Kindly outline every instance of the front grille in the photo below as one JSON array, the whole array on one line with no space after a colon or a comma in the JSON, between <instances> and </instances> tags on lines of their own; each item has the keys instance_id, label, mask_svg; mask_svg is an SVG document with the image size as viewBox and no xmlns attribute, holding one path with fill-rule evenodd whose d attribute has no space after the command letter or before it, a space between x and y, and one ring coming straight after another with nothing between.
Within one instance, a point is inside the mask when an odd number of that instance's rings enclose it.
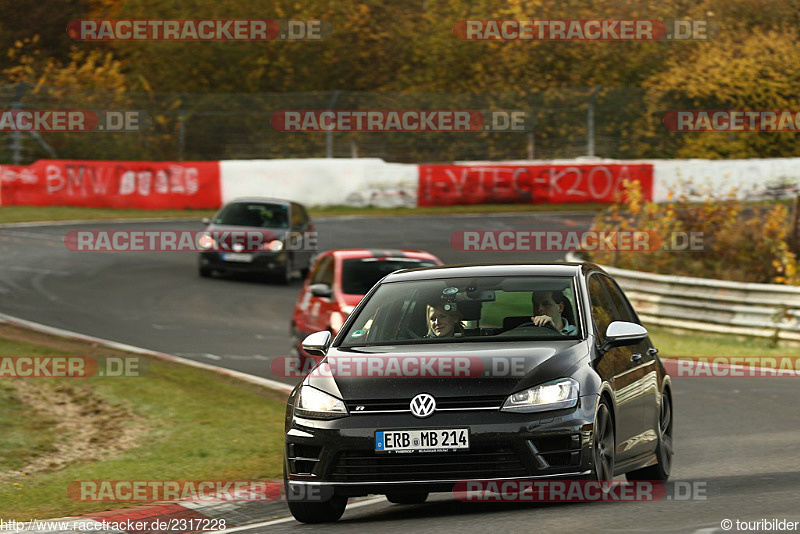
<instances>
[{"instance_id":1,"label":"front grille","mask_svg":"<svg viewBox=\"0 0 800 534\"><path fill-rule=\"evenodd\" d=\"M473 410L482 410L499 409L507 396L470 396L468 397L444 397L436 398L436 410L462 410L466 411ZM411 398L400 400L396 399L363 400L347 401L346 404L349 412L356 415L389 411L400 411L409 412Z\"/></svg>"},{"instance_id":2,"label":"front grille","mask_svg":"<svg viewBox=\"0 0 800 534\"><path fill-rule=\"evenodd\" d=\"M331 480L337 482L346 482L462 480L493 478L524 477L530 474L514 452L509 449L493 449L446 453L400 454L379 454L369 451L347 451L339 454L331 474Z\"/></svg>"}]
</instances>

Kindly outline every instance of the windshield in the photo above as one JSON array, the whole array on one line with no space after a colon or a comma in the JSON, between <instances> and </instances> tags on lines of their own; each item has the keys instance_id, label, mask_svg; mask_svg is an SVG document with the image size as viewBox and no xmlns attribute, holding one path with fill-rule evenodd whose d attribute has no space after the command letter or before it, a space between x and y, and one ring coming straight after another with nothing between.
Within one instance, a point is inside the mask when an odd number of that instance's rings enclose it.
<instances>
[{"instance_id":1,"label":"windshield","mask_svg":"<svg viewBox=\"0 0 800 534\"><path fill-rule=\"evenodd\" d=\"M232 203L223 208L214 220L215 224L235 226L241 226L265 228L279 228L284 229L289 227L288 220L288 206L279 204L253 203Z\"/></svg>"},{"instance_id":2,"label":"windshield","mask_svg":"<svg viewBox=\"0 0 800 534\"><path fill-rule=\"evenodd\" d=\"M570 277L529 277L498 277L464 278L388 283L381 286L369 299L344 334L340 348L381 345L493 340L502 341L579 339L583 336L577 320L574 280Z\"/></svg>"},{"instance_id":3,"label":"windshield","mask_svg":"<svg viewBox=\"0 0 800 534\"><path fill-rule=\"evenodd\" d=\"M421 267L427 267L436 265L434 261L406 258L379 258L372 257L368 258L348 259L343 261L342 280L342 293L356 295L364 295L379 281L385 276L397 270Z\"/></svg>"}]
</instances>

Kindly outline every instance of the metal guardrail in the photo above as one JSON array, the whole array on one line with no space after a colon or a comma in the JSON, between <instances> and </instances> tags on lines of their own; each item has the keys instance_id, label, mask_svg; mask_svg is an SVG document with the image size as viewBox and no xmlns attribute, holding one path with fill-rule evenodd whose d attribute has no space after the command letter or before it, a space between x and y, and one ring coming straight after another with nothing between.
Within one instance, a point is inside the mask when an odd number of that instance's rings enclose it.
<instances>
[{"instance_id":1,"label":"metal guardrail","mask_svg":"<svg viewBox=\"0 0 800 534\"><path fill-rule=\"evenodd\" d=\"M800 342L800 287L768 284L743 283L700 278L654 274L603 266L604 270L612 275L627 295L643 322L692 330L771 338L783 341Z\"/></svg>"},{"instance_id":2,"label":"metal guardrail","mask_svg":"<svg viewBox=\"0 0 800 534\"><path fill-rule=\"evenodd\" d=\"M770 284L743 283L691 277L663 275L602 266L622 287L643 322L691 330L771 338L782 341L800 342L800 287ZM569 252L566 261L583 261L578 255Z\"/></svg>"}]
</instances>

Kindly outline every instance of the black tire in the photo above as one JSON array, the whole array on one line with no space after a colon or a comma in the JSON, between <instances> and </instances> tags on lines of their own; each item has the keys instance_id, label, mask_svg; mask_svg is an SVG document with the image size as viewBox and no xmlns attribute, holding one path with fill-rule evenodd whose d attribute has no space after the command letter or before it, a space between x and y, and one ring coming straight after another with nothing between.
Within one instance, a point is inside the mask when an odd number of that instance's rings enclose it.
<instances>
[{"instance_id":1,"label":"black tire","mask_svg":"<svg viewBox=\"0 0 800 534\"><path fill-rule=\"evenodd\" d=\"M599 403L595 417L593 436L594 439L593 450L594 457L593 462L592 479L601 482L610 482L614 477L615 449L615 439L614 422L611 414L611 410L607 400L603 399Z\"/></svg>"},{"instance_id":2,"label":"black tire","mask_svg":"<svg viewBox=\"0 0 800 534\"><path fill-rule=\"evenodd\" d=\"M340 496L334 496L326 501L314 502L302 500L288 500L288 506L291 513L296 520L305 523L311 524L333 522L338 521L344 513L347 503L347 498Z\"/></svg>"},{"instance_id":3,"label":"black tire","mask_svg":"<svg viewBox=\"0 0 800 534\"><path fill-rule=\"evenodd\" d=\"M387 499L390 503L408 505L415 504L421 504L425 502L429 495L428 491L421 493L397 493L395 494L391 493L385 495Z\"/></svg>"},{"instance_id":4,"label":"black tire","mask_svg":"<svg viewBox=\"0 0 800 534\"><path fill-rule=\"evenodd\" d=\"M207 267L200 266L198 269L199 276L204 278L208 278L212 276L212 269Z\"/></svg>"},{"instance_id":5,"label":"black tire","mask_svg":"<svg viewBox=\"0 0 800 534\"><path fill-rule=\"evenodd\" d=\"M294 324L290 325L290 335L289 352L289 356L296 357L301 357L300 347L300 343L299 334Z\"/></svg>"},{"instance_id":6,"label":"black tire","mask_svg":"<svg viewBox=\"0 0 800 534\"><path fill-rule=\"evenodd\" d=\"M293 517L299 522L311 524L317 523L336 522L343 514L347 504L347 497L333 495L330 499L323 501L316 500L311 501L300 498L291 498L285 464L283 470L284 486L284 494L286 495L288 507Z\"/></svg>"},{"instance_id":7,"label":"black tire","mask_svg":"<svg viewBox=\"0 0 800 534\"><path fill-rule=\"evenodd\" d=\"M277 273L274 278L277 283L281 285L289 285L291 281L292 277L292 271L291 258L289 258L284 266L282 270Z\"/></svg>"},{"instance_id":8,"label":"black tire","mask_svg":"<svg viewBox=\"0 0 800 534\"><path fill-rule=\"evenodd\" d=\"M673 452L672 417L672 410L671 399L668 394L663 394L661 400L661 405L658 426L658 442L656 450L657 464L626 473L626 477L628 481L643 480L648 480L666 482L670 476Z\"/></svg>"}]
</instances>

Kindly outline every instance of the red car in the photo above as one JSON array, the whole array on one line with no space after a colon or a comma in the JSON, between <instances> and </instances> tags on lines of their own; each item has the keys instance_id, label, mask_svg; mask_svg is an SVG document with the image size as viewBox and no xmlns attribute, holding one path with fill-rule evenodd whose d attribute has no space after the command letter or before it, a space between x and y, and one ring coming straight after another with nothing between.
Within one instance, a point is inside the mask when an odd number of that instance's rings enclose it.
<instances>
[{"instance_id":1,"label":"red car","mask_svg":"<svg viewBox=\"0 0 800 534\"><path fill-rule=\"evenodd\" d=\"M350 313L372 287L387 274L402 269L443 265L441 260L428 252L404 250L344 249L327 251L318 255L304 284L303 290L295 305L290 330L292 354L313 357L302 351L301 342L306 336L319 331L328 330L335 336Z\"/></svg>"}]
</instances>

